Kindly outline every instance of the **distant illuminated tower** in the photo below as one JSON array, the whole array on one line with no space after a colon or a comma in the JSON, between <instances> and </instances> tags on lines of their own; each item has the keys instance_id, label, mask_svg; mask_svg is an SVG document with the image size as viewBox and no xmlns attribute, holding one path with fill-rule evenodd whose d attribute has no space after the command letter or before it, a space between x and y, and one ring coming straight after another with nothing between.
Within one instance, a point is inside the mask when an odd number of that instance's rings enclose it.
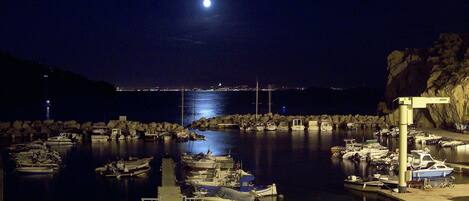
<instances>
[{"instance_id":1,"label":"distant illuminated tower","mask_svg":"<svg viewBox=\"0 0 469 201\"><path fill-rule=\"evenodd\" d=\"M44 84L43 82L44 98L45 116L46 120L50 120L51 102L50 98L49 97L49 74L44 74L43 76Z\"/></svg>"},{"instance_id":2,"label":"distant illuminated tower","mask_svg":"<svg viewBox=\"0 0 469 201\"><path fill-rule=\"evenodd\" d=\"M50 110L51 102L48 98L45 103L46 111L46 120L50 120Z\"/></svg>"}]
</instances>

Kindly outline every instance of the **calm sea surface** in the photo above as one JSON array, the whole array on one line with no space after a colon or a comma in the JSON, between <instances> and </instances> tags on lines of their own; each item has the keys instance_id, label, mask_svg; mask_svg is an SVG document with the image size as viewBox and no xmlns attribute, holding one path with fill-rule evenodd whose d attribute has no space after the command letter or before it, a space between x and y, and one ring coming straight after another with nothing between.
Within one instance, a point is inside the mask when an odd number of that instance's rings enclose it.
<instances>
[{"instance_id":1,"label":"calm sea surface","mask_svg":"<svg viewBox=\"0 0 469 201\"><path fill-rule=\"evenodd\" d=\"M343 138L354 138L361 142L373 137L372 130L346 131L337 131L327 134L300 132L278 132L244 133L237 130L222 130L218 131L198 131L206 136L207 141L182 143L164 142L116 142L100 144L85 143L74 147L55 147L63 155L65 167L56 174L47 176L19 175L8 169L5 178L5 200L28 201L32 200L43 201L82 201L86 200L95 201L109 200L116 201L136 201L143 197L156 197L156 190L160 182L159 167L163 153L170 153L177 161L182 152L205 152L209 149L216 154L231 153L235 160L241 161L244 169L254 174L258 184L267 184L276 183L279 192L285 196L285 200L303 201L312 200L338 201L379 200L385 199L372 195L365 195L348 191L343 188L343 179L349 174L367 175L373 170L364 164L355 164L349 161L331 160L330 147L343 144ZM146 121L179 121L179 93L144 93L123 95L117 99L106 102L102 100L77 100L69 101L80 105L57 103L54 108L56 117L79 119L84 117L106 120L120 114L125 114L131 119ZM254 107L251 94L243 93L200 92L186 94L186 124L194 118L207 117L226 114L253 112ZM94 168L110 160L129 156L154 156L155 160L151 164L153 168L147 176L120 180L104 178L94 173ZM308 106L308 102L314 101L309 95L287 94L282 97L274 98L275 111L293 114L317 114L331 111L337 112L349 106L339 105L329 106L316 110L319 106ZM469 155L465 154L455 154L450 151L430 146L431 150L437 156L447 158L451 161L465 162ZM366 112L371 108L351 109L345 113L362 110ZM394 148L395 142L391 140L383 142ZM462 176L455 175L458 182L466 182ZM76 108L90 108L83 111ZM288 109L282 111L283 105ZM102 105L108 105L104 110Z\"/></svg>"}]
</instances>

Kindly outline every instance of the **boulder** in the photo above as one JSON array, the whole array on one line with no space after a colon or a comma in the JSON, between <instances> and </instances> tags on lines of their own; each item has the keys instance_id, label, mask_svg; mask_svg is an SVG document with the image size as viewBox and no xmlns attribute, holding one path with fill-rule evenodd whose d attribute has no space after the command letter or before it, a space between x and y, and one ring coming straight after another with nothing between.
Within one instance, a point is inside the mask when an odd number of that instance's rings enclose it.
<instances>
[{"instance_id":1,"label":"boulder","mask_svg":"<svg viewBox=\"0 0 469 201\"><path fill-rule=\"evenodd\" d=\"M428 113L418 114L422 111L416 111L416 121L423 126L448 127L453 127L455 123L461 123L465 124L469 123L469 112L468 108L469 100L469 34L444 33L440 35L439 39L434 43L433 47L426 49L408 49L401 51L393 51L388 57L388 77L385 95L388 107L392 106L392 101L397 97L404 96L451 97L451 103L444 105L428 105ZM395 121L394 117L389 116L390 123Z\"/></svg>"}]
</instances>

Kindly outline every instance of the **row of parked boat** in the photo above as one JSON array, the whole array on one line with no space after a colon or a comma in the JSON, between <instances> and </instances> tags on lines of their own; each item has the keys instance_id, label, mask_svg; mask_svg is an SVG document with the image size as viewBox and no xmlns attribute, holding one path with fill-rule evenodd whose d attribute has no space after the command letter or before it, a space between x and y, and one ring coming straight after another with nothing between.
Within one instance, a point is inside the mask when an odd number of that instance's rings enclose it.
<instances>
[{"instance_id":1,"label":"row of parked boat","mask_svg":"<svg viewBox=\"0 0 469 201\"><path fill-rule=\"evenodd\" d=\"M213 155L209 150L207 153L193 154L187 154L182 156L181 159L182 164L188 169L185 176L185 183L192 187L192 191L191 196L199 199L219 201L238 200L254 200L262 197L271 196L277 196L276 184L265 186L257 186L253 184L255 177L241 168L239 164L235 163L233 159L230 155L218 156Z\"/></svg>"},{"instance_id":2,"label":"row of parked boat","mask_svg":"<svg viewBox=\"0 0 469 201\"><path fill-rule=\"evenodd\" d=\"M453 148L457 150L469 150L469 145L462 141L447 139L429 132L417 130L414 128L410 128L408 131L408 142L410 143L422 145L437 145L444 148L449 147ZM399 137L399 127L394 127L389 129L382 129L375 132L375 135L382 137Z\"/></svg>"},{"instance_id":3,"label":"row of parked boat","mask_svg":"<svg viewBox=\"0 0 469 201\"><path fill-rule=\"evenodd\" d=\"M380 169L384 169L392 171L397 169L399 164L397 152L391 152L387 147L380 145L378 141L374 140L368 140L364 143L356 143L354 139L345 139L345 147L337 146L331 148L332 156L337 158L341 158L346 160L365 161L374 166L380 166ZM446 176L452 173L453 169L446 166L444 161L435 160L427 150L412 150L408 157L408 162L407 167L411 170L413 170L413 176L416 178Z\"/></svg>"},{"instance_id":4,"label":"row of parked boat","mask_svg":"<svg viewBox=\"0 0 469 201\"><path fill-rule=\"evenodd\" d=\"M341 158L345 160L352 160L356 162L367 162L369 166L377 168L375 173L383 173L393 175L397 174L399 163L399 153L390 151L387 147L383 146L376 140L368 140L363 143L358 143L353 139L345 139L345 146L336 146L331 148L332 156L336 158ZM414 182L433 180L436 178L440 181L439 184L451 181L450 176L454 169L446 165L444 161L434 159L428 150L413 150L408 154L407 159L408 163L406 165L410 173L411 179ZM395 177L394 178L388 175L375 174L371 177L366 179L351 175L344 180L345 187L357 190L365 191L383 187L390 188L397 187L397 181ZM440 146L445 146L443 141L439 141Z\"/></svg>"},{"instance_id":5,"label":"row of parked boat","mask_svg":"<svg viewBox=\"0 0 469 201\"><path fill-rule=\"evenodd\" d=\"M239 126L240 130L247 131L275 131L277 130L282 131L286 131L290 130L295 131L302 131L306 129L312 131L333 131L333 124L329 121L308 121L307 128L301 119L293 119L291 123L285 122L281 122L277 124L273 121L269 121L265 123L259 122L242 122ZM352 124L349 125L352 127Z\"/></svg>"},{"instance_id":6,"label":"row of parked boat","mask_svg":"<svg viewBox=\"0 0 469 201\"><path fill-rule=\"evenodd\" d=\"M121 129L112 129L109 134L107 127L102 128L94 128L92 131L91 142L95 143L113 141L134 141L140 139L135 130L133 130L127 134L124 134ZM169 132L165 131L161 132L152 132L148 131L144 133L143 137L145 141L155 141L167 139L176 139L177 141L184 142L190 140L205 140L205 136L198 134L193 131L191 131L185 129L175 132Z\"/></svg>"},{"instance_id":7,"label":"row of parked boat","mask_svg":"<svg viewBox=\"0 0 469 201\"><path fill-rule=\"evenodd\" d=\"M11 160L13 160L15 164L15 171L19 173L36 174L50 174L55 172L59 170L62 163L62 159L58 152L54 151L47 147L45 142L41 141L35 141L30 143L24 144L16 144L12 145L8 148Z\"/></svg>"}]
</instances>

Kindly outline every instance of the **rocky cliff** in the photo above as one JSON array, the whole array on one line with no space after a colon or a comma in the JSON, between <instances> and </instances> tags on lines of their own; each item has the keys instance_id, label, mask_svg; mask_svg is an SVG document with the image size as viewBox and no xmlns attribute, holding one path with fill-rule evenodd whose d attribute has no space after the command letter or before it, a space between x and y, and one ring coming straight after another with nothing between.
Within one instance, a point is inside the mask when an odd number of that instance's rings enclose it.
<instances>
[{"instance_id":1,"label":"rocky cliff","mask_svg":"<svg viewBox=\"0 0 469 201\"><path fill-rule=\"evenodd\" d=\"M420 126L425 127L433 126L440 127L454 127L454 123L469 123L469 114L467 107L469 96L469 34L444 33L440 35L431 48L425 49L414 49L396 50L389 54L387 58L388 64L388 75L385 98L388 106L391 107L393 99L399 96L446 96L451 98L451 104L443 105L433 105L428 107L428 110L420 110L415 114L416 121Z\"/></svg>"}]
</instances>

